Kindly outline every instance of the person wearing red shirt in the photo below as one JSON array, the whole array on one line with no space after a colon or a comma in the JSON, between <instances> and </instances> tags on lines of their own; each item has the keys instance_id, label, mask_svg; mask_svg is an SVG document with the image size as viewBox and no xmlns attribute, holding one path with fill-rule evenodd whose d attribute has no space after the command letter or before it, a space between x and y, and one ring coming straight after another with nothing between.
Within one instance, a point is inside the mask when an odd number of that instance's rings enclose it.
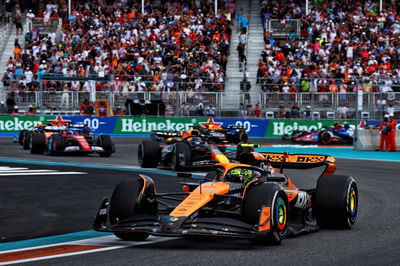
<instances>
[{"instance_id":1,"label":"person wearing red shirt","mask_svg":"<svg viewBox=\"0 0 400 266\"><path fill-rule=\"evenodd\" d=\"M389 144L389 133L391 130L391 125L389 121L389 116L387 113L384 117L384 120L380 123L379 128L379 132L381 133L380 142L380 146L379 150L382 151L388 151L390 147Z\"/></svg>"},{"instance_id":2,"label":"person wearing red shirt","mask_svg":"<svg viewBox=\"0 0 400 266\"><path fill-rule=\"evenodd\" d=\"M389 150L392 151L397 151L396 136L396 129L397 123L395 119L394 120L394 115L395 114L391 113L389 115L389 121L391 128L391 132L390 130L388 134L389 146Z\"/></svg>"}]
</instances>

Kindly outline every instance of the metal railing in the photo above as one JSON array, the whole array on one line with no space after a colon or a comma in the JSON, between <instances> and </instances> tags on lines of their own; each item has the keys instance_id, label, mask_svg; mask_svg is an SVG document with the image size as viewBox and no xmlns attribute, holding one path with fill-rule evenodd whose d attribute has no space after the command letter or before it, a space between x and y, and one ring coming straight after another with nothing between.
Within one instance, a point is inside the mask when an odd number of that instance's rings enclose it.
<instances>
[{"instance_id":1,"label":"metal railing","mask_svg":"<svg viewBox=\"0 0 400 266\"><path fill-rule=\"evenodd\" d=\"M309 119L354 119L357 106L356 94L352 92L344 93L260 93L242 92L238 94L244 104L246 97L256 97L262 111L259 118L279 118L292 119L305 118L305 112L309 112ZM201 102L205 109L210 105L216 108L216 115L227 117L255 117L255 106L242 104L235 109L224 109L224 92L201 92L192 94L184 91L180 91L168 94L164 92L126 92L98 91L93 95L96 100L106 100L114 110L119 106L125 110L127 101L132 101L142 105L152 102L163 102L169 109L168 115L176 116L187 115L196 115L198 106ZM40 108L40 91L16 91L12 93L0 93L0 100L4 101L11 95L20 109L24 110L30 105L37 107L42 110L53 111L78 111L83 100L92 98L89 92L77 91L43 91L43 108ZM394 108L395 117L399 117L400 112L400 92L380 93L362 93L359 97L358 103L359 117L366 120L381 119L386 112L393 111L389 108ZM293 105L298 105L297 114L294 115ZM346 111L344 115L340 111L344 106ZM164 113L158 113L163 117Z\"/></svg>"}]
</instances>

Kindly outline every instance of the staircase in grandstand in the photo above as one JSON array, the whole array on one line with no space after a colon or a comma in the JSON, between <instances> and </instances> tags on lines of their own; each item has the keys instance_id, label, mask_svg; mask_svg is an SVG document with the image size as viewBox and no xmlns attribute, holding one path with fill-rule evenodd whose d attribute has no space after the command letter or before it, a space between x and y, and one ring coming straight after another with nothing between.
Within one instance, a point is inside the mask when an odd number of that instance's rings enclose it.
<instances>
[{"instance_id":1,"label":"staircase in grandstand","mask_svg":"<svg viewBox=\"0 0 400 266\"><path fill-rule=\"evenodd\" d=\"M261 88L256 84L257 64L264 46L262 22L260 18L260 6L259 1L255 0L250 1L244 0L238 0L236 10L239 11L242 9L249 19L249 23L247 31L247 43L246 47L247 61L247 69L241 73L239 66L239 60L238 53L236 49L239 42L239 36L240 32L237 30L232 33L231 51L227 67L227 74L223 110L238 110L240 103L256 105L256 100L250 97L250 101L242 99L244 97L239 97L240 87L240 83L243 79L246 76L251 85L251 92L258 92ZM234 22L235 28L239 28L237 18Z\"/></svg>"}]
</instances>

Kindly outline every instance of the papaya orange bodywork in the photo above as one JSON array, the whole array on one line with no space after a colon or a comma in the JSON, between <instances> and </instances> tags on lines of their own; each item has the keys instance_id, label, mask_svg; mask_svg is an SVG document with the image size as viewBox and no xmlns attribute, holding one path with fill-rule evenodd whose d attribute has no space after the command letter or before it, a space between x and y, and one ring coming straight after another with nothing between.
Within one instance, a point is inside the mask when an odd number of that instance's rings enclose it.
<instances>
[{"instance_id":1,"label":"papaya orange bodywork","mask_svg":"<svg viewBox=\"0 0 400 266\"><path fill-rule=\"evenodd\" d=\"M263 206L261 210L261 214L260 215L258 231L263 231L270 230L270 224L271 208L266 206Z\"/></svg>"},{"instance_id":2,"label":"papaya orange bodywork","mask_svg":"<svg viewBox=\"0 0 400 266\"><path fill-rule=\"evenodd\" d=\"M184 216L186 217L192 214L212 200L214 198L214 194L225 194L229 192L229 184L222 182L218 182L214 183L206 183L202 184L189 194L189 196L174 209L169 215L177 217Z\"/></svg>"}]
</instances>

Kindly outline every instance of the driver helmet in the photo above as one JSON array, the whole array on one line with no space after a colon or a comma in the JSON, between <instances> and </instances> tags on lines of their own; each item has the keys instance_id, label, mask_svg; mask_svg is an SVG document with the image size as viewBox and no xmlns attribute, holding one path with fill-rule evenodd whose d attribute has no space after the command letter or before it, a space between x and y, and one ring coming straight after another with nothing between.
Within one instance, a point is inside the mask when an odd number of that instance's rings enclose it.
<instances>
[{"instance_id":1,"label":"driver helmet","mask_svg":"<svg viewBox=\"0 0 400 266\"><path fill-rule=\"evenodd\" d=\"M248 169L239 168L235 168L231 170L230 170L225 179L227 181L246 184L253 180L255 177L252 170Z\"/></svg>"}]
</instances>

